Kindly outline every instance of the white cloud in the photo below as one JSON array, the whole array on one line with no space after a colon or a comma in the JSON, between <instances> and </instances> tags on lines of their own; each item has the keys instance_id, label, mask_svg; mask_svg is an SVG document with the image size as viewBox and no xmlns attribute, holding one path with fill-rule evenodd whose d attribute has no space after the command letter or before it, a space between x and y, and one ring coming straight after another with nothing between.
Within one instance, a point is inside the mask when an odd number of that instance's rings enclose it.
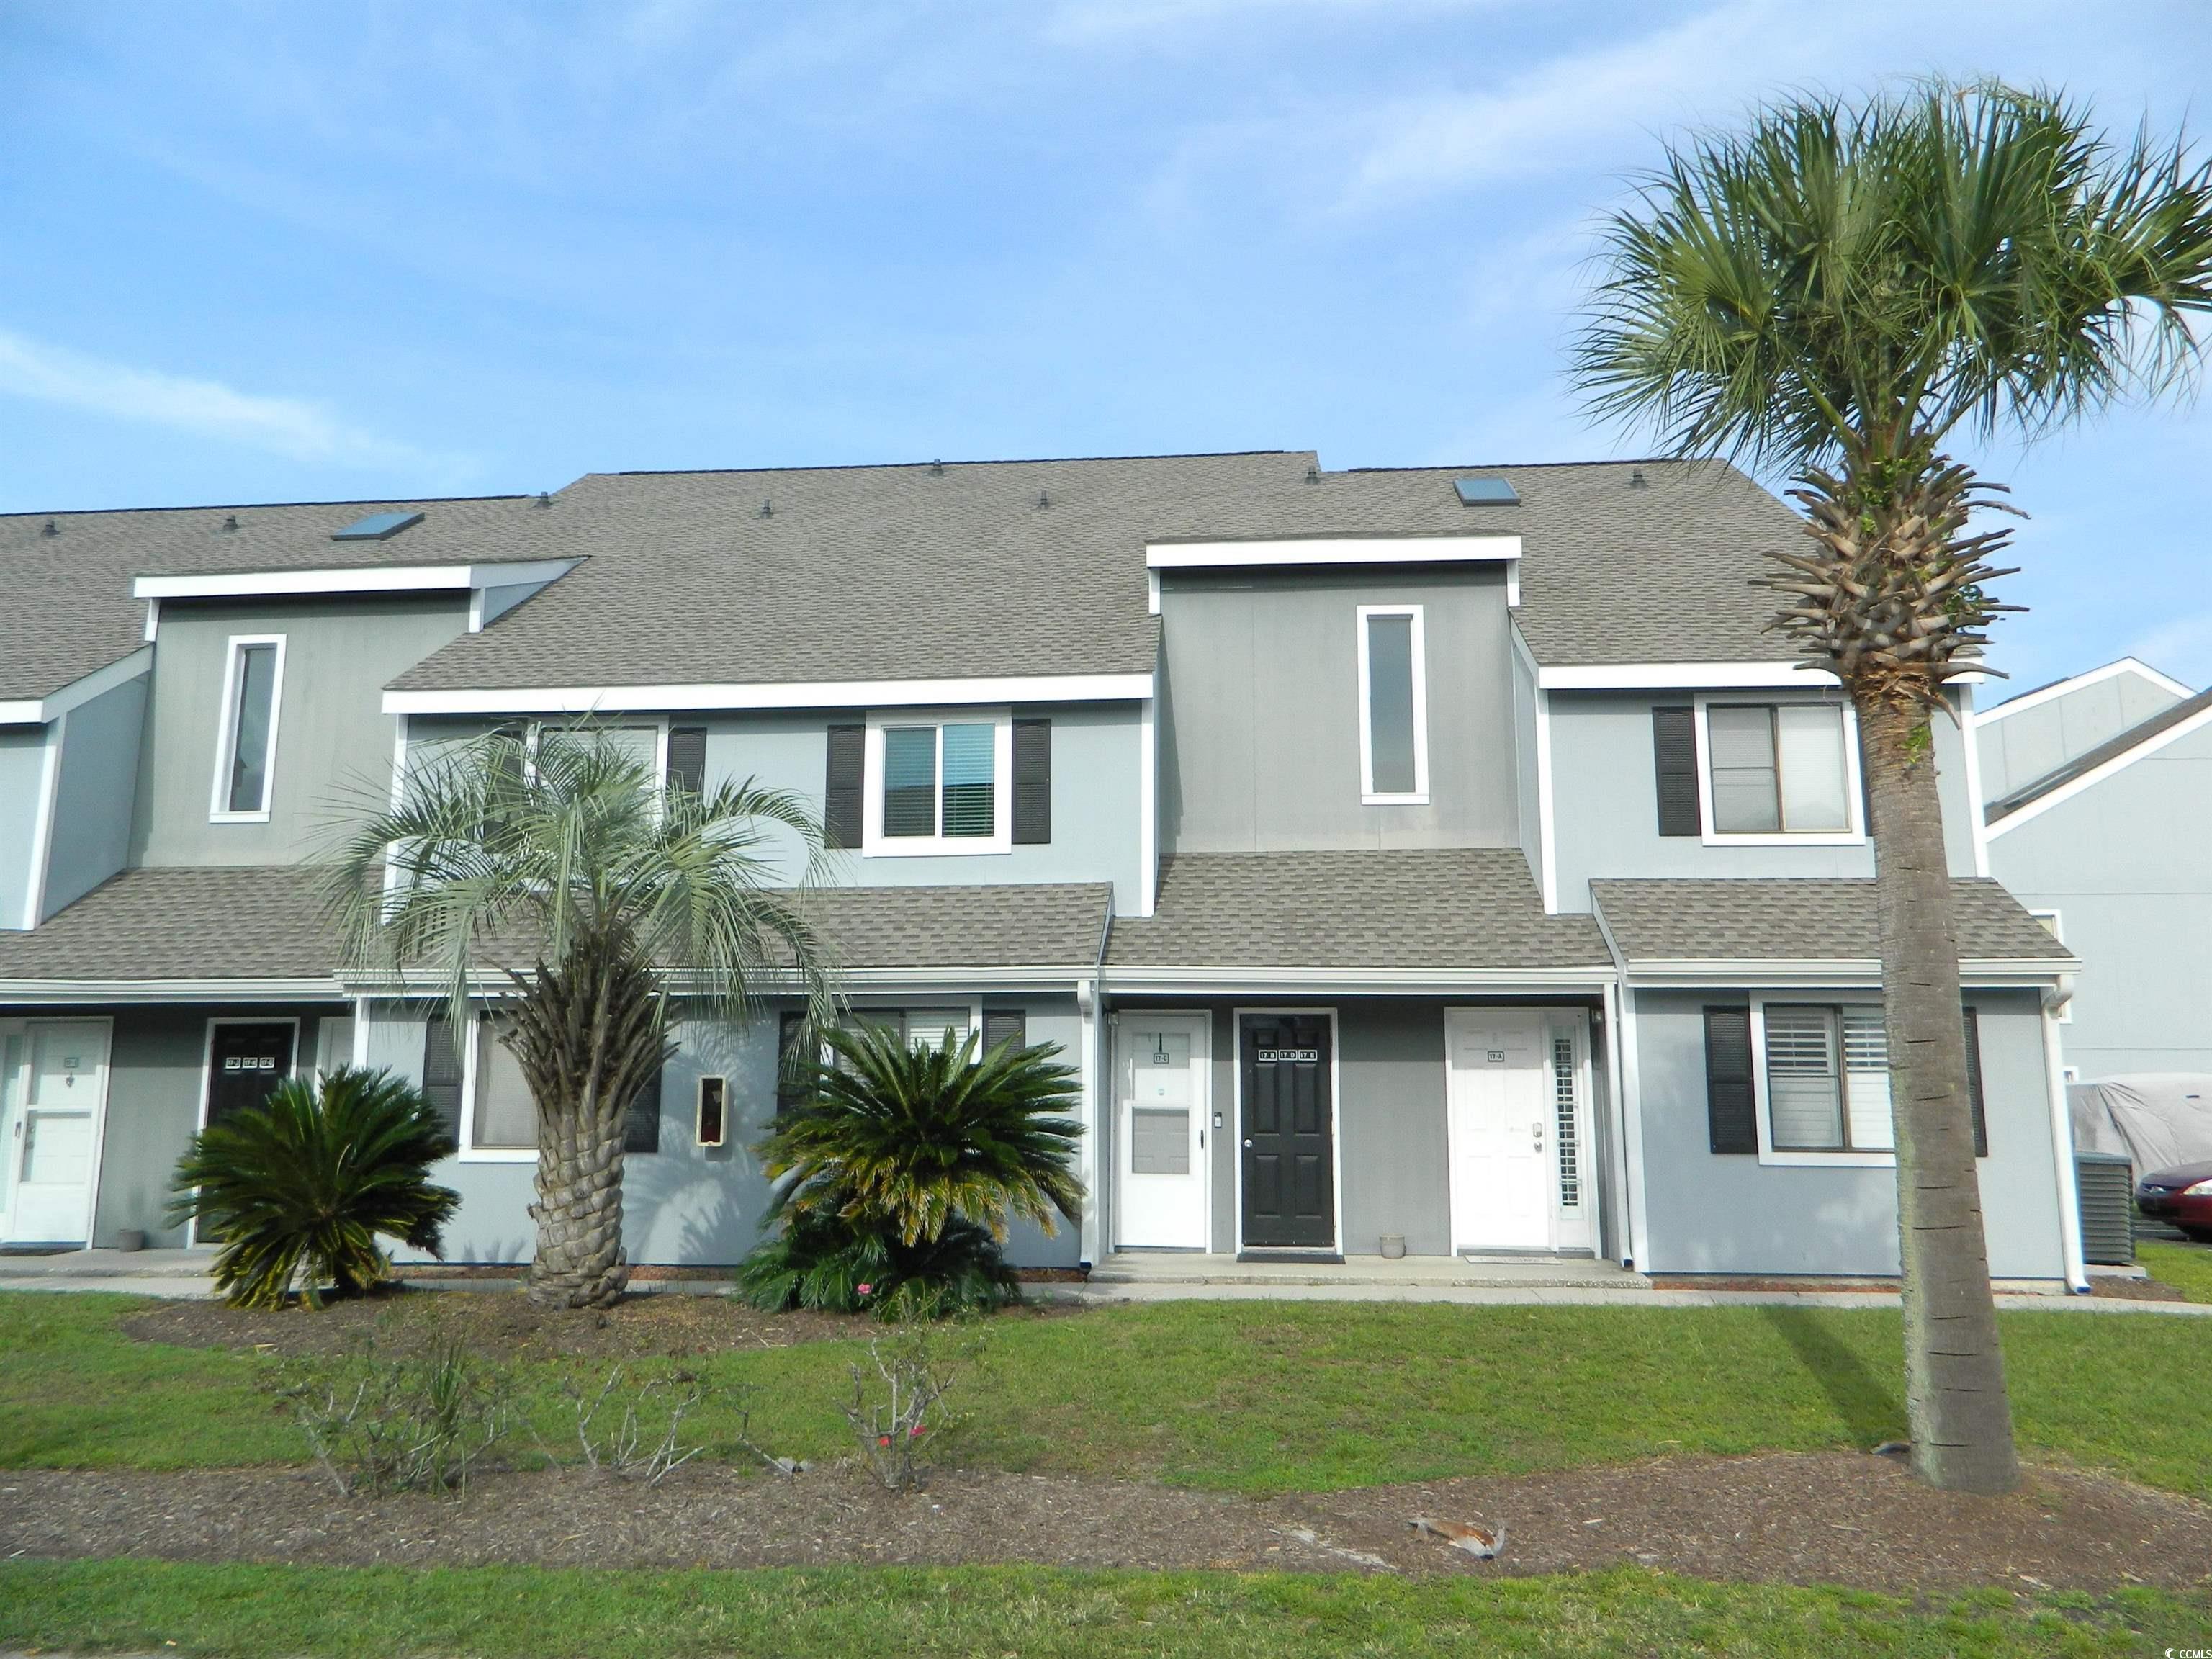
<instances>
[{"instance_id":1,"label":"white cloud","mask_svg":"<svg viewBox=\"0 0 2212 1659\"><path fill-rule=\"evenodd\" d=\"M421 464L426 458L419 451L351 427L317 404L300 399L242 392L216 380L189 378L115 363L0 330L0 393L242 445L301 460L370 466Z\"/></svg>"}]
</instances>

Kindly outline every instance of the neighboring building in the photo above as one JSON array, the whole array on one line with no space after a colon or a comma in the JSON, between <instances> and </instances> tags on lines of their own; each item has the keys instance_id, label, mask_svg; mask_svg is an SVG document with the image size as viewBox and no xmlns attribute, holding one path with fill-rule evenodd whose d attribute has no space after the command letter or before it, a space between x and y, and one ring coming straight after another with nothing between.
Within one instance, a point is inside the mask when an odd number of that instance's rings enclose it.
<instances>
[{"instance_id":1,"label":"neighboring building","mask_svg":"<svg viewBox=\"0 0 2212 1659\"><path fill-rule=\"evenodd\" d=\"M1017 1241L1022 1261L1101 1263L1117 1250L1471 1253L1594 1254L1672 1273L1892 1273L1898 1249L1869 846L1853 716L1832 682L1777 659L1759 556L1796 533L1785 507L1726 465L1661 463L1327 472L1310 453L587 477L550 497L21 516L0 526L0 1015L13 1155L0 1201L5 1237L71 1242L159 1223L169 1172L193 1128L292 1072L352 1058L417 1078L454 1124L455 1255L509 1261L530 1252L531 1110L487 1015L456 1056L428 987L342 976L314 905L315 869L342 802L385 799L397 766L494 726L597 712L686 781L752 775L817 799L848 853L821 908L857 1006L926 1041L948 1026L1057 1044L1082 1075L1087 1209L1079 1229ZM1986 874L1967 744L1939 721L1936 758L1951 827L1993 1272L2009 1280L2080 1279L2051 1004L2075 962ZM659 1093L634 1116L625 1214L634 1261L730 1261L756 1241L765 1191L746 1146L772 1115L784 1018L681 1020ZM724 1146L697 1144L700 1079L726 1079L735 1121Z\"/></svg>"},{"instance_id":2,"label":"neighboring building","mask_svg":"<svg viewBox=\"0 0 2212 1659\"><path fill-rule=\"evenodd\" d=\"M2000 703L1976 719L1990 868L2084 964L2063 1016L2063 1045L2068 1070L2085 1082L2133 1073L2212 1073L2212 692L2199 693L2129 658Z\"/></svg>"}]
</instances>

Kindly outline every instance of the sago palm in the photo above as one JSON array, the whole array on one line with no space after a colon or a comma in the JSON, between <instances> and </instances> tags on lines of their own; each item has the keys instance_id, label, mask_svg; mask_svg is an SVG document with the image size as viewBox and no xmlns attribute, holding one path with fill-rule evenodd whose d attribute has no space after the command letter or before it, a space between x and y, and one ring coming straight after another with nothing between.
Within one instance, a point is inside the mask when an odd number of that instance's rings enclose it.
<instances>
[{"instance_id":1,"label":"sago palm","mask_svg":"<svg viewBox=\"0 0 2212 1659\"><path fill-rule=\"evenodd\" d=\"M547 1306L598 1306L620 1295L629 1275L622 1240L624 1115L666 1062L669 998L696 998L726 1018L746 1018L763 988L801 991L817 1024L833 1016L833 955L809 918L805 896L824 857L821 822L802 798L750 781L701 793L662 786L650 764L599 732L577 726L542 731L532 743L496 732L408 769L393 805L374 812L347 837L329 888L353 964L435 978L460 1033L474 997L504 993L509 1015L500 1037L515 1055L537 1105L536 1245L529 1293Z\"/></svg>"},{"instance_id":2,"label":"sago palm","mask_svg":"<svg viewBox=\"0 0 2212 1659\"><path fill-rule=\"evenodd\" d=\"M319 1308L325 1285L350 1294L372 1288L387 1277L391 1262L377 1239L382 1235L435 1256L459 1194L428 1180L428 1167L454 1151L433 1108L412 1085L384 1072L345 1068L325 1073L317 1082L287 1079L263 1102L202 1130L177 1169L170 1224L194 1220L200 1237L219 1245L213 1273L216 1290L238 1306L274 1308L296 1289L308 1305Z\"/></svg>"},{"instance_id":3,"label":"sago palm","mask_svg":"<svg viewBox=\"0 0 2212 1659\"><path fill-rule=\"evenodd\" d=\"M1953 681L1978 671L1996 604L1988 589L2008 532L1968 528L1997 489L1945 452L1959 436L2046 433L2130 395L2162 392L2197 359L2192 322L2212 309L2212 173L2180 142L2108 143L2081 109L2043 93L1925 83L1857 105L1798 100L1759 112L1743 131L1698 139L1678 150L1607 228L1601 281L1576 355L1575 376L1597 413L1655 429L1675 454L1724 454L1791 475L1808 542L1761 580L1783 598L1773 624L1804 661L1839 678L1860 719L1875 854L1882 975L1893 1077L1909 1417L1916 1469L1939 1486L1991 1491L2012 1486L2018 1473L1988 1272L1970 1121L1957 952L1929 724Z\"/></svg>"}]
</instances>

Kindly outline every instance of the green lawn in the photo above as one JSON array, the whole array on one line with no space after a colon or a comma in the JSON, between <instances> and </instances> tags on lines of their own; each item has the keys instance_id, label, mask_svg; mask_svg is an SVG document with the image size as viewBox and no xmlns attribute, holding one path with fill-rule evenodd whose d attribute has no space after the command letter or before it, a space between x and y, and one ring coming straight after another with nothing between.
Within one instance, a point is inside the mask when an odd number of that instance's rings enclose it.
<instances>
[{"instance_id":1,"label":"green lawn","mask_svg":"<svg viewBox=\"0 0 2212 1659\"><path fill-rule=\"evenodd\" d=\"M1897 1316L1883 1310L1486 1308L1421 1305L1186 1302L1110 1310L994 1328L988 1366L962 1387L959 1401L976 1414L971 1458L1009 1469L1154 1477L1187 1486L1247 1492L1318 1489L1630 1459L1663 1453L1863 1446L1903 1433ZM109 1296L0 1295L0 1466L179 1468L300 1461L304 1449L289 1420L253 1389L259 1356L134 1343L115 1326L137 1303ZM2212 1420L2202 1407L2203 1379L2212 1371L2212 1321L2054 1312L2003 1316L2018 1430L2029 1452L2111 1468L2155 1485L2212 1497ZM753 1433L776 1450L815 1457L842 1449L850 1343L825 1343L679 1362L717 1382L755 1384ZM605 1364L544 1360L525 1367L525 1388L542 1403L565 1377L601 1375ZM728 1452L729 1418L696 1419L702 1438Z\"/></svg>"},{"instance_id":2,"label":"green lawn","mask_svg":"<svg viewBox=\"0 0 2212 1659\"><path fill-rule=\"evenodd\" d=\"M0 1648L117 1649L273 1659L416 1656L670 1659L693 1655L775 1655L781 1659L881 1655L1092 1656L1108 1653L1217 1659L1302 1653L1351 1656L1578 1656L1620 1652L1816 1656L2118 1655L2205 1644L2212 1631L2212 1601L2144 1591L2105 1600L1989 1593L1929 1606L1848 1590L1717 1585L1626 1570L1553 1578L1407 1580L1283 1575L1082 1573L1027 1568L652 1573L503 1568L422 1571L98 1562L67 1564L0 1563Z\"/></svg>"},{"instance_id":3,"label":"green lawn","mask_svg":"<svg viewBox=\"0 0 2212 1659\"><path fill-rule=\"evenodd\" d=\"M2212 1303L2212 1250L2174 1243L2140 1242L2136 1247L2137 1260L2151 1277L2183 1291L2191 1303Z\"/></svg>"}]
</instances>

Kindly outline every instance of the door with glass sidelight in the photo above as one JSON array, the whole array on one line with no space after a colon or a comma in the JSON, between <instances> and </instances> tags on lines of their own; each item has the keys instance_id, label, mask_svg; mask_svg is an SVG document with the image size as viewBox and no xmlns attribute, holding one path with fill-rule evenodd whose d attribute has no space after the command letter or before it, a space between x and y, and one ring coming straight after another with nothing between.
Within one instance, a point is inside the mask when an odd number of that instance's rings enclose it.
<instances>
[{"instance_id":1,"label":"door with glass sidelight","mask_svg":"<svg viewBox=\"0 0 2212 1659\"><path fill-rule=\"evenodd\" d=\"M1118 1029L1116 1243L1124 1248L1205 1249L1209 1245L1205 1156L1208 1103L1206 1016L1122 1014Z\"/></svg>"},{"instance_id":2,"label":"door with glass sidelight","mask_svg":"<svg viewBox=\"0 0 2212 1659\"><path fill-rule=\"evenodd\" d=\"M1446 1013L1452 1246L1454 1253L1580 1250L1593 1247L1583 1164L1586 1136L1579 1016L1555 1018L1541 1011L1451 1010Z\"/></svg>"},{"instance_id":3,"label":"door with glass sidelight","mask_svg":"<svg viewBox=\"0 0 2212 1659\"><path fill-rule=\"evenodd\" d=\"M4 1135L4 1168L0 1168L0 1241L21 1243L83 1243L90 1239L94 1179L107 1083L110 1025L106 1020L32 1020L0 1030L0 1135Z\"/></svg>"}]
</instances>

